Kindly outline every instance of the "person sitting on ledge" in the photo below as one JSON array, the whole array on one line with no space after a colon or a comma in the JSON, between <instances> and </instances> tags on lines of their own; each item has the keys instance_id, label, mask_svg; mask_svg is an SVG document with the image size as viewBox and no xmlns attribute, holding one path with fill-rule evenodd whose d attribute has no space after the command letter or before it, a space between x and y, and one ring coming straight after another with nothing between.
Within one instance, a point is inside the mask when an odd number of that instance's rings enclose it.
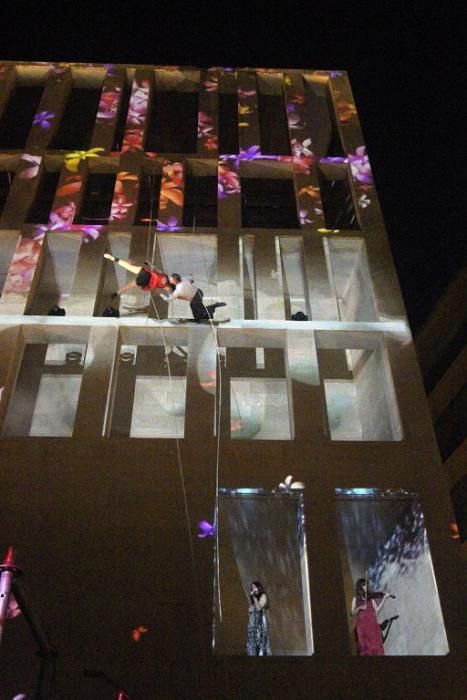
<instances>
[{"instance_id":1,"label":"person sitting on ledge","mask_svg":"<svg viewBox=\"0 0 467 700\"><path fill-rule=\"evenodd\" d=\"M177 273L173 273L169 277L169 285L175 287L170 295L160 294L165 301L169 302L177 299L189 302L193 317L196 322L207 319L212 319L214 315L216 308L226 306L225 302L218 302L206 306L203 301L203 292L194 283L189 277L182 277Z\"/></svg>"},{"instance_id":2,"label":"person sitting on ledge","mask_svg":"<svg viewBox=\"0 0 467 700\"><path fill-rule=\"evenodd\" d=\"M128 271L136 275L136 279L119 288L117 291L112 294L112 298L119 296L131 289L140 288L146 292L156 289L173 289L169 282L169 278L167 274L163 272L151 269L149 263L145 263L142 267L133 264L128 261L123 260L108 253L104 253L104 258L116 263Z\"/></svg>"}]
</instances>

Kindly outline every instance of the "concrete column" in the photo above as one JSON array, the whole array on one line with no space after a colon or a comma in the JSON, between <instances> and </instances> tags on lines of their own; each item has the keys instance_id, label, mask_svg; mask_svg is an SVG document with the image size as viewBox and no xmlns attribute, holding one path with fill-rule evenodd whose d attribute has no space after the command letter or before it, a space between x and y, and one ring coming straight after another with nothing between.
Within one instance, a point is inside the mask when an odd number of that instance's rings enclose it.
<instances>
[{"instance_id":1,"label":"concrete column","mask_svg":"<svg viewBox=\"0 0 467 700\"><path fill-rule=\"evenodd\" d=\"M103 281L103 272L104 262L103 255L106 243L102 236L93 241L88 243L82 243L80 248L78 260L70 296L66 305L66 310L68 315L87 316L93 316L96 309L96 306Z\"/></svg>"},{"instance_id":2,"label":"concrete column","mask_svg":"<svg viewBox=\"0 0 467 700\"><path fill-rule=\"evenodd\" d=\"M306 275L308 281L309 299L312 315L312 320L339 320L339 315L334 286L332 283L331 272L325 253L322 237L312 234L309 235L304 233L303 241L304 249L304 260Z\"/></svg>"},{"instance_id":3,"label":"concrete column","mask_svg":"<svg viewBox=\"0 0 467 700\"><path fill-rule=\"evenodd\" d=\"M23 335L19 326L5 326L0 328L0 433L7 412L10 399L12 395L21 364L25 344Z\"/></svg>"},{"instance_id":4,"label":"concrete column","mask_svg":"<svg viewBox=\"0 0 467 700\"><path fill-rule=\"evenodd\" d=\"M188 355L185 424L185 440L195 439L199 442L210 441L213 437L214 405L217 387L217 372L216 343L211 327L205 325L190 329L188 343Z\"/></svg>"},{"instance_id":5,"label":"concrete column","mask_svg":"<svg viewBox=\"0 0 467 700\"><path fill-rule=\"evenodd\" d=\"M289 398L290 404L290 410L293 414L293 434L295 440L321 441L325 439L322 398L316 345L313 331L297 330L290 329L286 334L286 365L291 394Z\"/></svg>"},{"instance_id":6,"label":"concrete column","mask_svg":"<svg viewBox=\"0 0 467 700\"><path fill-rule=\"evenodd\" d=\"M283 291L280 284L280 271L278 268L277 261L275 237L268 231L264 233L256 233L254 253L255 259L257 315L259 319L285 319L285 312Z\"/></svg>"},{"instance_id":7,"label":"concrete column","mask_svg":"<svg viewBox=\"0 0 467 700\"><path fill-rule=\"evenodd\" d=\"M108 395L115 366L118 338L118 327L116 326L94 327L90 330L78 404L76 414L73 438L79 438L83 439L102 436L104 430L108 401Z\"/></svg>"}]
</instances>

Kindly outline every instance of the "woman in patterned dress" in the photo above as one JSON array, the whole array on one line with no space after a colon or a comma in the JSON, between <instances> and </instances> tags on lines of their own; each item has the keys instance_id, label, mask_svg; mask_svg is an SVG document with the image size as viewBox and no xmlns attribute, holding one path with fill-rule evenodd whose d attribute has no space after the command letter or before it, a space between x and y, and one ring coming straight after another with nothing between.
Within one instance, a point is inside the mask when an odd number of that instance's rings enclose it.
<instances>
[{"instance_id":1,"label":"woman in patterned dress","mask_svg":"<svg viewBox=\"0 0 467 700\"><path fill-rule=\"evenodd\" d=\"M247 641L246 650L248 656L268 656L272 655L268 631L267 615L268 601L266 593L262 585L259 581L253 581L250 590L250 599L249 614L247 632Z\"/></svg>"}]
</instances>

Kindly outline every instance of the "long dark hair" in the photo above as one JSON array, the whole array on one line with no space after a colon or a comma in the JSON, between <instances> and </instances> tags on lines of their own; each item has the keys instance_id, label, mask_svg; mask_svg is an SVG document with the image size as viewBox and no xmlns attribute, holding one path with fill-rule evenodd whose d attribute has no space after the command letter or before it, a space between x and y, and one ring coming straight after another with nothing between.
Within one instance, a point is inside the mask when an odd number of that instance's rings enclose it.
<instances>
[{"instance_id":1,"label":"long dark hair","mask_svg":"<svg viewBox=\"0 0 467 700\"><path fill-rule=\"evenodd\" d=\"M356 587L355 591L357 600L366 600L368 597L368 583L366 578L359 578L356 583ZM365 591L364 585L366 585L366 589Z\"/></svg>"},{"instance_id":2,"label":"long dark hair","mask_svg":"<svg viewBox=\"0 0 467 700\"><path fill-rule=\"evenodd\" d=\"M250 588L250 592L251 591L251 586L255 586L258 590L259 591L255 594L250 594L250 600L253 605L253 598L255 597L259 600L262 594L266 595L267 596L266 592L263 586L260 581L252 581ZM267 602L265 607L269 607L268 602Z\"/></svg>"}]
</instances>

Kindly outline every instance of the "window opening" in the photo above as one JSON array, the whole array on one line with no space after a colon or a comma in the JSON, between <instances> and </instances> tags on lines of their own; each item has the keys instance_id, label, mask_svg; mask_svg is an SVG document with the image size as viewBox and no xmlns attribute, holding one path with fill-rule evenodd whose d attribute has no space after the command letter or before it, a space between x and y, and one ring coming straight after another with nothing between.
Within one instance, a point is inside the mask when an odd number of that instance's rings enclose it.
<instances>
[{"instance_id":1,"label":"window opening","mask_svg":"<svg viewBox=\"0 0 467 700\"><path fill-rule=\"evenodd\" d=\"M97 88L73 88L67 101L66 107L61 119L59 127L54 137L50 146L51 149L73 150L89 148L95 124L96 115L101 94L101 87Z\"/></svg>"},{"instance_id":2,"label":"window opening","mask_svg":"<svg viewBox=\"0 0 467 700\"><path fill-rule=\"evenodd\" d=\"M13 149L22 149L24 148L42 97L43 89L43 85L18 85L11 95L0 120L0 149L6 150Z\"/></svg>"},{"instance_id":3,"label":"window opening","mask_svg":"<svg viewBox=\"0 0 467 700\"><path fill-rule=\"evenodd\" d=\"M215 609L213 649L215 654L244 655L284 655L307 656L313 654L313 649L303 497L302 492L288 493L249 488L245 489L220 489L218 515L218 536L219 548L216 552L219 578L215 583ZM254 615L249 610L251 585L252 581L260 581L267 595L268 606L263 615Z\"/></svg>"},{"instance_id":4,"label":"window opening","mask_svg":"<svg viewBox=\"0 0 467 700\"><path fill-rule=\"evenodd\" d=\"M446 655L449 651L422 511L418 497L414 494L403 491L385 491L375 488L353 488L349 489L336 489L336 502L340 539L342 569L346 602L349 613L349 633L352 653L362 655ZM360 593L356 595L356 582L361 578L368 591L374 593L374 597L366 595L362 586L358 586ZM354 597L361 610L351 616L351 602ZM377 611L384 598L376 592L387 593L396 597L385 598L382 607Z\"/></svg>"}]
</instances>

